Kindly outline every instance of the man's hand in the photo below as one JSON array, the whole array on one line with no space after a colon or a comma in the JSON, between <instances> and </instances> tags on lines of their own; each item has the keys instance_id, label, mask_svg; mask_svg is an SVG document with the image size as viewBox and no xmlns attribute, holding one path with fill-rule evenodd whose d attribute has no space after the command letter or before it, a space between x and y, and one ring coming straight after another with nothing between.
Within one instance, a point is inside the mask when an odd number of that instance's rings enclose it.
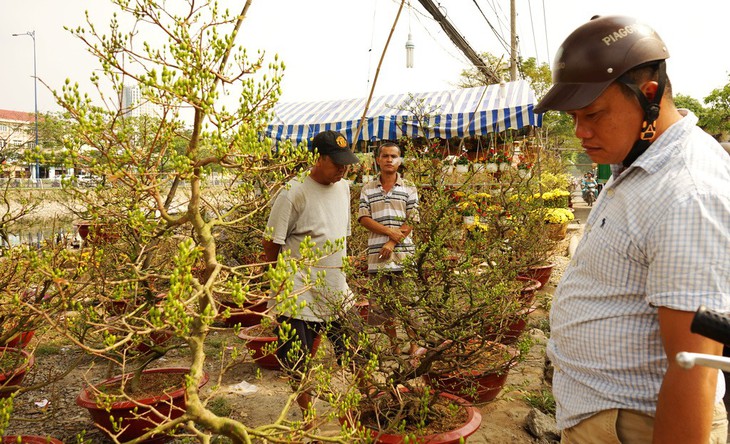
<instances>
[{"instance_id":1,"label":"man's hand","mask_svg":"<svg viewBox=\"0 0 730 444\"><path fill-rule=\"evenodd\" d=\"M397 244L401 242L406 238L406 234L402 232L401 228L389 228L388 231L388 237L389 237L391 241L395 242Z\"/></svg>"},{"instance_id":2,"label":"man's hand","mask_svg":"<svg viewBox=\"0 0 730 444\"><path fill-rule=\"evenodd\" d=\"M410 225L404 224L399 227L400 232L403 234L404 238L404 239L409 236L413 229Z\"/></svg>"},{"instance_id":3,"label":"man's hand","mask_svg":"<svg viewBox=\"0 0 730 444\"><path fill-rule=\"evenodd\" d=\"M389 259L397 243L392 240L390 240L384 244L380 251L379 255L379 259Z\"/></svg>"}]
</instances>

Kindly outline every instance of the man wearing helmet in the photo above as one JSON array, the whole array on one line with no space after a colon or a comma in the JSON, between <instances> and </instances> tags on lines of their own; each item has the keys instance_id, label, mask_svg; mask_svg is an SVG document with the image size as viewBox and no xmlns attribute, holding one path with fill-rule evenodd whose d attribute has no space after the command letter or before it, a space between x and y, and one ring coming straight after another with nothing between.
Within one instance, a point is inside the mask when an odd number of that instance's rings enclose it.
<instances>
[{"instance_id":1,"label":"man wearing helmet","mask_svg":"<svg viewBox=\"0 0 730 444\"><path fill-rule=\"evenodd\" d=\"M644 443L649 442L688 443L727 442L727 421L722 399L725 383L719 371L702 367L684 371L673 359L680 350L721 355L722 344L689 332L694 312L700 305L723 312L730 312L730 160L718 143L696 126L697 119L691 112L675 108L664 64L670 53L654 30L630 17L607 16L594 18L571 33L559 48L553 67L553 86L536 107L536 112L565 111L573 118L575 133L593 162L612 165L612 175L591 212L578 248L556 291L550 313L551 335L547 352L555 367L553 389L557 404L558 427L563 430L563 443Z\"/></svg>"}]
</instances>

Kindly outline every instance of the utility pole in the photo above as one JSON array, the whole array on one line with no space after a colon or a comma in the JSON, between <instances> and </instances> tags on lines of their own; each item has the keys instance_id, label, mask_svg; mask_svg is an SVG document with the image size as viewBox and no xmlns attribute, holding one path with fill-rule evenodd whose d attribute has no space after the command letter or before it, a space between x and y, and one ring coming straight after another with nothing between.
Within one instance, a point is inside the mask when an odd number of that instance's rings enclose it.
<instances>
[{"instance_id":1,"label":"utility pole","mask_svg":"<svg viewBox=\"0 0 730 444\"><path fill-rule=\"evenodd\" d=\"M487 79L498 84L500 80L496 73L484 62L477 52L473 50L463 37L458 32L453 25L442 13L432 0L418 0L423 6L434 18L440 25L452 41L476 67L480 71L485 75Z\"/></svg>"},{"instance_id":2,"label":"utility pole","mask_svg":"<svg viewBox=\"0 0 730 444\"><path fill-rule=\"evenodd\" d=\"M12 36L22 36L26 35L31 37L33 41L33 67L34 89L35 119L35 141L34 150L38 150L38 116L37 93L36 49L36 41L35 30L22 33L13 33ZM40 186L40 168L39 161L36 157L35 171L32 175L36 181L36 186ZM34 154L38 154L34 152Z\"/></svg>"},{"instance_id":3,"label":"utility pole","mask_svg":"<svg viewBox=\"0 0 730 444\"><path fill-rule=\"evenodd\" d=\"M516 0L510 0L510 31L511 35L510 58L510 81L517 81L517 43L516 20Z\"/></svg>"}]
</instances>

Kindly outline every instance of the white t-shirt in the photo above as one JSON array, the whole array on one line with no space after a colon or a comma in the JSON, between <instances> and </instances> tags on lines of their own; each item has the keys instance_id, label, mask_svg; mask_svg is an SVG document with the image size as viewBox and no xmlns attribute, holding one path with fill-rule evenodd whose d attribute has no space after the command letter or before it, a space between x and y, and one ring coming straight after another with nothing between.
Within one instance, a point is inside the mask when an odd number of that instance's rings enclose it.
<instances>
[{"instance_id":1,"label":"white t-shirt","mask_svg":"<svg viewBox=\"0 0 730 444\"><path fill-rule=\"evenodd\" d=\"M348 309L354 304L353 296L346 281L345 275L342 269L342 261L346 254L346 237L351 234L350 217L350 192L349 185L344 179L329 185L322 185L308 176L302 181L295 179L289 182L290 188L282 190L276 198L271 211L267 225L273 229L273 242L282 246L282 252L290 249L292 257L301 258L300 245L307 235L319 250L323 250L328 240L334 245L336 240L341 240L341 247L331 254L321 257L315 266L298 270L293 277L294 291L304 288L308 277L314 285L318 273L325 272L324 284L313 287L298 295L298 303L306 302L306 306L292 317L307 321L324 321L337 314L337 310ZM292 316L290 312L279 309L277 313ZM273 299L268 305L276 306L277 302Z\"/></svg>"}]
</instances>

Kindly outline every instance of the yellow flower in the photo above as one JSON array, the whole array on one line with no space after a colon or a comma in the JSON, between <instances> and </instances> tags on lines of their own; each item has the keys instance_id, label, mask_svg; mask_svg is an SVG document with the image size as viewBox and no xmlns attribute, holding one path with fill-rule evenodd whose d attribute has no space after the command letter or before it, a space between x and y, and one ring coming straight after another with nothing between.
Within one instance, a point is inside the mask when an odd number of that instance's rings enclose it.
<instances>
[{"instance_id":1,"label":"yellow flower","mask_svg":"<svg viewBox=\"0 0 730 444\"><path fill-rule=\"evenodd\" d=\"M572 220L574 220L574 215L572 211L566 208L551 208L546 211L544 218L545 223L562 224L567 223Z\"/></svg>"}]
</instances>

